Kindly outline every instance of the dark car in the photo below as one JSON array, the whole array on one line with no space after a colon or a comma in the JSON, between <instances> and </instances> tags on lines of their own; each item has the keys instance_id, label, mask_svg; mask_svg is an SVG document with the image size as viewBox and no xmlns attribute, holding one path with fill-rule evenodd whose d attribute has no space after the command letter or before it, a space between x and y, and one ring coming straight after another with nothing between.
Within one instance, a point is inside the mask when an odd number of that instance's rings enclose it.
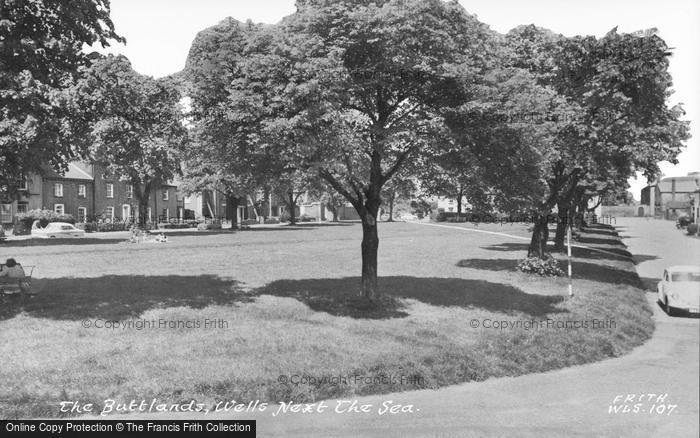
<instances>
[{"instance_id":1,"label":"dark car","mask_svg":"<svg viewBox=\"0 0 700 438\"><path fill-rule=\"evenodd\" d=\"M684 215L677 218L676 224L678 228L684 228L688 226L689 224L693 223L693 219L689 216Z\"/></svg>"}]
</instances>

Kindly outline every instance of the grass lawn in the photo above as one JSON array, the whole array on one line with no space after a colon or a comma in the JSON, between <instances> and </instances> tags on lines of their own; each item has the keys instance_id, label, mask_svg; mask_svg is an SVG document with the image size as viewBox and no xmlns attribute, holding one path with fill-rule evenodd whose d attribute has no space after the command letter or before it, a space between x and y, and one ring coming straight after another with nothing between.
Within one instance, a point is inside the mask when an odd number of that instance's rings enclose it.
<instances>
[{"instance_id":1,"label":"grass lawn","mask_svg":"<svg viewBox=\"0 0 700 438\"><path fill-rule=\"evenodd\" d=\"M59 417L59 401L75 400L100 406L107 397L120 402L156 398L164 402L188 402L193 399L210 405L223 400L307 401L333 397L437 387L470 381L549 370L621 355L646 340L654 330L650 312L633 267L613 230L600 226L581 236L580 244L602 247L621 256L576 249L574 253L575 297L567 300L567 279L535 278L515 271L515 264L526 255L527 242L498 236L404 223L384 223L380 225L379 286L397 305L369 312L353 298L359 288L361 226L357 224L306 225L221 233L186 232L172 233L167 244L128 244L125 232L62 242L11 241L0 244L0 260L12 256L25 265L36 265L34 287L40 294L23 302L14 296L0 300L0 418ZM136 320L199 322L200 328L95 328L93 324L113 321L136 324ZM521 324L550 319L555 321L614 320L614 327L581 329L535 328ZM485 224L477 228L528 236L526 226ZM483 327L485 320L520 322L520 326L503 330ZM279 376L313 376L307 384L280 383ZM204 327L205 321L224 321L227 327Z\"/></svg>"}]
</instances>

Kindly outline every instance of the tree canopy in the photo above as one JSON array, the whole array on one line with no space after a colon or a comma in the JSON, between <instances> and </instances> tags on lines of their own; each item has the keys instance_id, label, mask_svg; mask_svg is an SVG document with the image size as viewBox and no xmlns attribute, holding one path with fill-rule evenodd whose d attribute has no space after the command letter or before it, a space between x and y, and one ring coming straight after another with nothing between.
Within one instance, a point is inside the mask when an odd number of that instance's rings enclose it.
<instances>
[{"instance_id":1,"label":"tree canopy","mask_svg":"<svg viewBox=\"0 0 700 438\"><path fill-rule=\"evenodd\" d=\"M146 207L151 190L173 180L180 172L180 157L186 146L188 137L183 121L183 113L180 104L181 97L176 87L166 79L157 80L134 72L126 57L109 55L90 66L72 90L75 99L79 101L85 118L89 123L88 138L90 142L89 158L92 162L101 166L106 173L133 185L135 195L139 202L139 221L143 224L146 220Z\"/></svg>"},{"instance_id":2,"label":"tree canopy","mask_svg":"<svg viewBox=\"0 0 700 438\"><path fill-rule=\"evenodd\" d=\"M50 165L59 170L66 167L68 161L85 155L87 148L84 120L67 90L79 78L81 67L87 66L94 56L83 51L83 46L98 44L106 48L111 41L124 42L117 34L109 15L109 0L2 0L0 7L0 191L13 192L22 176L31 172L40 173L43 166Z\"/></svg>"}]
</instances>

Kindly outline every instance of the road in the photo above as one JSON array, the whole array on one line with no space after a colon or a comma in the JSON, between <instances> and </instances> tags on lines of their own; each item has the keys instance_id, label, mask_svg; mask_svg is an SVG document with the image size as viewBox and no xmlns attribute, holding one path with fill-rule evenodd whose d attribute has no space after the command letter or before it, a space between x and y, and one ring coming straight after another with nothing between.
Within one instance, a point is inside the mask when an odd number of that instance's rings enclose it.
<instances>
[{"instance_id":1,"label":"road","mask_svg":"<svg viewBox=\"0 0 700 438\"><path fill-rule=\"evenodd\" d=\"M330 407L323 413L287 413L272 417L273 408L258 414L221 415L217 418L258 419L258 437L539 437L699 437L699 322L697 318L678 317L670 318L655 303L655 293L648 291L647 296L653 307L657 330L649 341L623 357L551 372L465 384L438 389L357 398L360 405L372 404L371 413L334 413L335 400L325 401ZM652 288L666 265L700 263L700 239L689 238L678 231L672 222L631 218L618 220L617 226L636 262L639 274ZM413 413L377 415L376 409L389 399L394 404L413 405ZM610 413L613 404L620 409L627 403L631 412ZM158 419L174 418L183 419L182 415L148 415ZM635 400L624 403L629 396Z\"/></svg>"}]
</instances>

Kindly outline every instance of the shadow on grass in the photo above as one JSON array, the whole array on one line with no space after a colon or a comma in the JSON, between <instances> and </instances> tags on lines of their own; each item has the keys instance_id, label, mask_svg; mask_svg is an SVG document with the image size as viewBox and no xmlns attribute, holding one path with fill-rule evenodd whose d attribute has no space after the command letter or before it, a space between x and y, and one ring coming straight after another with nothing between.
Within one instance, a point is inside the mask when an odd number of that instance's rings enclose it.
<instances>
[{"instance_id":1,"label":"shadow on grass","mask_svg":"<svg viewBox=\"0 0 700 438\"><path fill-rule=\"evenodd\" d=\"M33 239L11 240L7 240L0 243L0 247L24 247L47 246L88 245L111 244L117 244L126 242L128 238L98 238L82 237L84 238L46 239Z\"/></svg>"},{"instance_id":2,"label":"shadow on grass","mask_svg":"<svg viewBox=\"0 0 700 438\"><path fill-rule=\"evenodd\" d=\"M509 314L516 313L523 313L536 317L543 317L548 313L563 312L555 305L563 301L563 297L527 294L512 286L480 280L472 280L452 278L422 278L403 276L379 277L379 287L386 299L381 308L367 306L366 302L357 295L361 281L359 277L350 277L334 279L281 280L275 281L255 291L257 295L269 295L294 298L306 304L314 310L328 313L332 315L372 319L403 317L408 316L398 298L412 299L435 306L452 306L468 308L476 308Z\"/></svg>"},{"instance_id":3,"label":"shadow on grass","mask_svg":"<svg viewBox=\"0 0 700 438\"><path fill-rule=\"evenodd\" d=\"M572 255L573 257L597 260L602 260L631 261L632 255L626 249L620 248L604 248L605 253L597 251L595 248L588 248L572 247ZM566 247L559 252L566 254Z\"/></svg>"},{"instance_id":4,"label":"shadow on grass","mask_svg":"<svg viewBox=\"0 0 700 438\"><path fill-rule=\"evenodd\" d=\"M302 222L293 225L289 224L283 224L275 226L251 226L240 229L240 231L248 232L253 231L263 232L264 231L289 231L308 230L316 228L343 227L351 226L360 223L358 222L339 222L335 223L331 222Z\"/></svg>"},{"instance_id":5,"label":"shadow on grass","mask_svg":"<svg viewBox=\"0 0 700 438\"><path fill-rule=\"evenodd\" d=\"M219 230L200 230L182 231L163 229L161 230L150 230L149 236L152 238L162 233L166 235L170 238L182 237L191 236L200 236L221 235L219 234L229 235L234 233L238 230L225 229Z\"/></svg>"},{"instance_id":6,"label":"shadow on grass","mask_svg":"<svg viewBox=\"0 0 700 438\"><path fill-rule=\"evenodd\" d=\"M514 271L518 263L518 260L510 259L462 259L455 265L458 267L462 267L482 270L501 271Z\"/></svg>"},{"instance_id":7,"label":"shadow on grass","mask_svg":"<svg viewBox=\"0 0 700 438\"><path fill-rule=\"evenodd\" d=\"M639 264L644 262L646 261L655 260L660 258L654 255L633 255L633 261L635 264Z\"/></svg>"},{"instance_id":8,"label":"shadow on grass","mask_svg":"<svg viewBox=\"0 0 700 438\"><path fill-rule=\"evenodd\" d=\"M527 251L529 247L529 243L502 243L498 244L494 244L480 247L482 249L496 251L508 252L515 251Z\"/></svg>"},{"instance_id":9,"label":"shadow on grass","mask_svg":"<svg viewBox=\"0 0 700 438\"><path fill-rule=\"evenodd\" d=\"M576 243L594 245L606 245L625 246L620 240L618 236L602 237L592 237L589 235L583 235L574 240Z\"/></svg>"},{"instance_id":10,"label":"shadow on grass","mask_svg":"<svg viewBox=\"0 0 700 438\"><path fill-rule=\"evenodd\" d=\"M620 269L595 263L589 263L574 260L572 264L573 278L615 284L624 284L636 287L641 287L642 285L636 272L629 270ZM509 271L516 272L515 268L519 260L507 259L465 259L458 262L456 266L476 269L494 271ZM567 269L565 262L560 261L559 265L565 273Z\"/></svg>"},{"instance_id":11,"label":"shadow on grass","mask_svg":"<svg viewBox=\"0 0 700 438\"><path fill-rule=\"evenodd\" d=\"M656 293L657 291L657 286L659 282L660 280L661 282L661 273L660 273L658 278L645 277L641 277L640 280L642 283L645 290L649 292L653 292Z\"/></svg>"},{"instance_id":12,"label":"shadow on grass","mask_svg":"<svg viewBox=\"0 0 700 438\"><path fill-rule=\"evenodd\" d=\"M34 279L32 286L35 296L0 296L0 320L11 318L22 311L34 317L62 320L76 320L90 318L117 320L137 316L150 309L183 306L202 308L211 305L250 301L250 296L243 293L235 281L222 279L216 276L205 275L199 276L106 276L91 278Z\"/></svg>"},{"instance_id":13,"label":"shadow on grass","mask_svg":"<svg viewBox=\"0 0 700 438\"><path fill-rule=\"evenodd\" d=\"M303 227L304 226L297 226L284 225L280 226L258 227L247 227L239 229L238 231L243 232L268 232L289 231L310 230L314 227L307 226Z\"/></svg>"},{"instance_id":14,"label":"shadow on grass","mask_svg":"<svg viewBox=\"0 0 700 438\"><path fill-rule=\"evenodd\" d=\"M580 279L607 283L612 284L624 284L643 289L644 285L635 271L631 270L620 269L608 266L604 266L599 264L576 261L572 262L573 279ZM561 262L562 269L566 270L566 266Z\"/></svg>"},{"instance_id":15,"label":"shadow on grass","mask_svg":"<svg viewBox=\"0 0 700 438\"><path fill-rule=\"evenodd\" d=\"M356 225L362 223L359 221L345 221L341 222L301 222L296 224L295 226L302 227L328 227L349 226Z\"/></svg>"}]
</instances>

